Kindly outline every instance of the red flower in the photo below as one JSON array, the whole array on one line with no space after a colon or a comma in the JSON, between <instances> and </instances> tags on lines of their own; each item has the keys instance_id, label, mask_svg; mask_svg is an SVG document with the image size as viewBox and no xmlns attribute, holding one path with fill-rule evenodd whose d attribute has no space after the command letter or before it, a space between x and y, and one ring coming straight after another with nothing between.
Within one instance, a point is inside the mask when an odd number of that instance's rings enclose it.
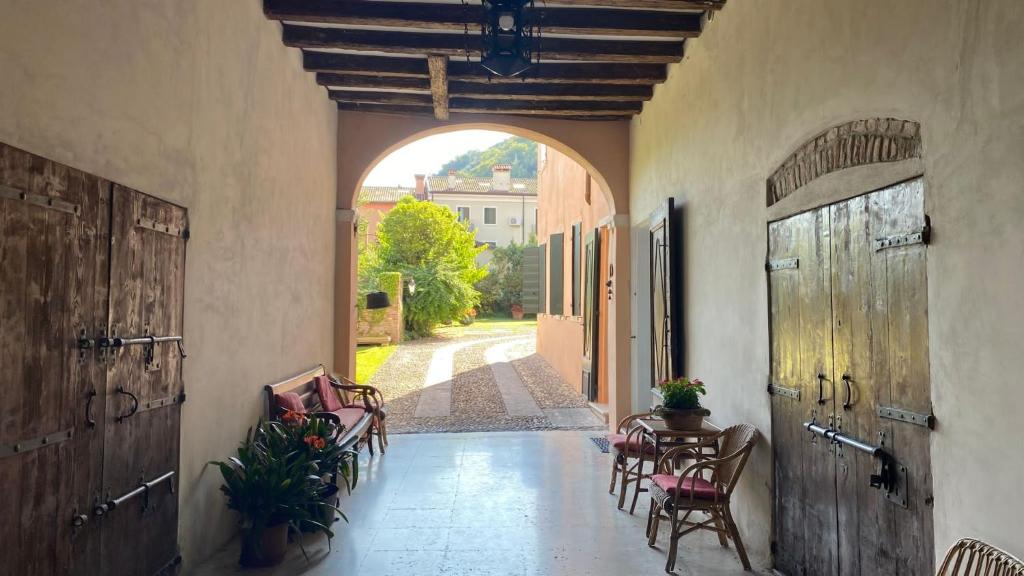
<instances>
[{"instance_id":1,"label":"red flower","mask_svg":"<svg viewBox=\"0 0 1024 576\"><path fill-rule=\"evenodd\" d=\"M306 419L305 415L291 410L286 410L281 419L285 424L292 425L299 425L303 423Z\"/></svg>"},{"instance_id":2,"label":"red flower","mask_svg":"<svg viewBox=\"0 0 1024 576\"><path fill-rule=\"evenodd\" d=\"M326 441L319 436L310 434L304 438L304 443L317 450L322 450L326 445Z\"/></svg>"}]
</instances>

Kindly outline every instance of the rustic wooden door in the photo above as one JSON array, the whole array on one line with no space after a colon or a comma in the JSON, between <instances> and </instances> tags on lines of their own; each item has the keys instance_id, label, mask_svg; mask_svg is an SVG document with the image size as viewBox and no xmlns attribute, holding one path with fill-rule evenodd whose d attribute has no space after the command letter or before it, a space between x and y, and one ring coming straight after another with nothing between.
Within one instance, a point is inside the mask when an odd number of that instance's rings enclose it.
<instances>
[{"instance_id":1,"label":"rustic wooden door","mask_svg":"<svg viewBox=\"0 0 1024 576\"><path fill-rule=\"evenodd\" d=\"M790 576L803 575L828 576L838 574L835 464L832 444L809 436L801 424L809 420L827 420L834 410L830 292L830 227L828 209L805 213L769 226L769 265L771 325L772 421L774 458L774 516L775 562L777 569Z\"/></svg>"},{"instance_id":2,"label":"rustic wooden door","mask_svg":"<svg viewBox=\"0 0 1024 576\"><path fill-rule=\"evenodd\" d=\"M586 235L584 251L585 274L583 284L583 347L582 370L583 389L588 399L593 402L598 400L599 365L600 306L600 236L599 231L595 230Z\"/></svg>"},{"instance_id":3,"label":"rustic wooden door","mask_svg":"<svg viewBox=\"0 0 1024 576\"><path fill-rule=\"evenodd\" d=\"M85 354L80 355L75 345L80 334L100 330L106 323L106 268L109 183L11 147L0 145L0 296L0 487L0 519L0 575L98 574L98 538L90 523L92 506L99 489L103 432L92 422L103 417L103 403L89 401L104 375Z\"/></svg>"},{"instance_id":4,"label":"rustic wooden door","mask_svg":"<svg viewBox=\"0 0 1024 576\"><path fill-rule=\"evenodd\" d=\"M107 361L107 406L103 478L104 491L108 499L128 495L148 484L146 489L112 510L108 510L103 518L102 555L103 574L115 575L148 575L157 573L176 562L178 502L175 489L179 458L180 408L184 398L181 374L183 351L178 340L145 343L146 338L177 338L182 334L186 215L184 209L114 184L111 215L110 312L108 333L116 344L120 338L124 345L113 350Z\"/></svg>"},{"instance_id":5,"label":"rustic wooden door","mask_svg":"<svg viewBox=\"0 0 1024 576\"><path fill-rule=\"evenodd\" d=\"M680 247L680 235L674 220L674 199L668 198L663 206L652 214L649 226L651 313L651 364L652 386L656 386L664 380L678 375L682 368L681 355L679 304L681 292L676 288L680 285L676 263Z\"/></svg>"},{"instance_id":6,"label":"rustic wooden door","mask_svg":"<svg viewBox=\"0 0 1024 576\"><path fill-rule=\"evenodd\" d=\"M124 482L125 468L151 469L177 470L178 409L158 415L150 390L158 380L170 395L181 391L180 358L164 346L128 346L117 352L106 338L124 315L125 301L134 300L153 329L181 334L184 211L119 187L101 179L7 146L0 145L0 342L0 512L0 575L128 574L149 576L176 556L176 498L149 489L148 509L141 513L143 497L111 509L108 501L139 487L138 471ZM115 218L115 234L111 235L111 210L129 196L150 211L131 215L135 226L159 228L161 215L182 225L172 248L146 240L125 242L123 217ZM132 418L119 418L134 406L119 389L134 392L141 402ZM135 361L150 368L148 375L131 371ZM154 349L154 362L146 363L148 347ZM126 256L132 263L121 273ZM145 516L145 524L131 520Z\"/></svg>"},{"instance_id":7,"label":"rustic wooden door","mask_svg":"<svg viewBox=\"0 0 1024 576\"><path fill-rule=\"evenodd\" d=\"M915 180L772 224L769 229L773 432L775 463L774 540L776 568L786 574L928 574L933 572L930 459L928 452L928 433L931 417L928 370L925 242L928 234L921 180ZM882 449L879 455L811 434L801 424L813 420L833 433ZM815 473L825 468L834 476L834 506L823 500L828 480ZM808 247L806 230L813 218L820 231ZM808 358L815 363L817 374L808 373ZM823 519L817 510L826 509L833 519ZM817 327L809 332L804 326L810 321Z\"/></svg>"}]
</instances>

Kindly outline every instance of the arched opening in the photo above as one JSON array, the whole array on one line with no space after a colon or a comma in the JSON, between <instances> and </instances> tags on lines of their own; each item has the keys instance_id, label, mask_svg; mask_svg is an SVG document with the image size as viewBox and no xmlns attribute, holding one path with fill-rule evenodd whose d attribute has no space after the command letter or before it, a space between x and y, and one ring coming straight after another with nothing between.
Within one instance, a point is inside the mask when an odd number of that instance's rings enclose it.
<instances>
[{"instance_id":1,"label":"arched opening","mask_svg":"<svg viewBox=\"0 0 1024 576\"><path fill-rule=\"evenodd\" d=\"M424 130L400 139L384 149L362 171L354 198L358 280L355 328L355 373L358 381L376 386L399 407L388 425L391 432L603 428L608 422L609 386L608 355L614 201L605 180L575 160L581 155L553 139L525 129L487 130L495 125L474 124ZM477 278L456 288L438 279L440 266L457 267L459 276ZM387 309L367 309L367 294L378 290L388 293ZM439 250L436 246L454 236L468 239ZM471 301L464 288L473 289Z\"/></svg>"}]
</instances>

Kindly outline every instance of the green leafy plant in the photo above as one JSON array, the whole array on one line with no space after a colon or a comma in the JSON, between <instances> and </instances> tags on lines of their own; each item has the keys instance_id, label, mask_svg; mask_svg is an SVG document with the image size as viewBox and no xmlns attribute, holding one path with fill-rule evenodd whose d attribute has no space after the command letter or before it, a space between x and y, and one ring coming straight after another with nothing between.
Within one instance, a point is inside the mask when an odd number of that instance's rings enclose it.
<instances>
[{"instance_id":1,"label":"green leafy plant","mask_svg":"<svg viewBox=\"0 0 1024 576\"><path fill-rule=\"evenodd\" d=\"M700 396L706 394L705 384L700 380L682 377L663 381L658 385L662 396L662 408L670 410L690 410L700 408Z\"/></svg>"},{"instance_id":2,"label":"green leafy plant","mask_svg":"<svg viewBox=\"0 0 1024 576\"><path fill-rule=\"evenodd\" d=\"M458 156L445 164L438 170L437 175L446 176L452 168L464 176L476 178L489 178L492 174L492 167L496 164L510 164L512 168L512 178L537 178L537 142L521 137L511 137L484 150L472 150Z\"/></svg>"},{"instance_id":3,"label":"green leafy plant","mask_svg":"<svg viewBox=\"0 0 1024 576\"><path fill-rule=\"evenodd\" d=\"M510 314L513 306L522 304L523 273L522 268L524 246L535 245L535 240L531 239L526 245L518 244L514 242L506 246L491 248L492 258L488 264L488 275L475 286L481 295L480 306L482 312L487 315L498 313L503 314Z\"/></svg>"},{"instance_id":4,"label":"green leafy plant","mask_svg":"<svg viewBox=\"0 0 1024 576\"><path fill-rule=\"evenodd\" d=\"M366 266L367 278L379 278L387 272L399 273L402 278L415 281L416 291L404 297L403 318L407 333L413 337L429 335L436 325L463 319L465 310L478 305L480 294L473 286L487 275L487 269L476 264L476 257L485 248L476 246L475 234L447 207L406 196L383 218L377 229L378 245L373 253L360 261L360 266Z\"/></svg>"},{"instance_id":5,"label":"green leafy plant","mask_svg":"<svg viewBox=\"0 0 1024 576\"><path fill-rule=\"evenodd\" d=\"M285 524L297 531L302 526L322 532L332 539L333 532L328 524L321 522L323 505L345 518L341 510L325 501L331 480L339 470L349 488L354 485L358 472L350 451L342 450L334 441L341 428L322 420L312 420L289 412L282 421L260 421L255 429L251 429L238 449L236 457L211 463L218 467L224 480L221 490L227 497L229 509L239 512L243 533L243 557L259 558L262 554L259 548L263 532L269 528Z\"/></svg>"}]
</instances>

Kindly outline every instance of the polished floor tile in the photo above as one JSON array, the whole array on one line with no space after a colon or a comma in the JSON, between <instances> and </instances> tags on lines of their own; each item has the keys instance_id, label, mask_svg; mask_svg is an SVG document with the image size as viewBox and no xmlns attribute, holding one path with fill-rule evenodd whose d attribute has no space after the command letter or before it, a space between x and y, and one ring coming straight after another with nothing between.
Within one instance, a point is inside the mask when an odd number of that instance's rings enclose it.
<instances>
[{"instance_id":1,"label":"polished floor tile","mask_svg":"<svg viewBox=\"0 0 1024 576\"><path fill-rule=\"evenodd\" d=\"M643 534L648 503L642 499L635 516L616 509L616 498L607 493L610 456L599 451L589 438L594 432L550 431L455 434L393 435L387 455L364 459L359 486L340 503L351 522L334 526L337 535L329 547L324 538L307 537L308 561L295 545L281 567L245 572L253 575L352 576L604 576L663 574L667 542L664 534L655 549L649 548ZM707 576L736 576L744 574L733 550L720 548L714 536L697 534L681 540L677 574ZM237 542L233 542L220 554L187 573L204 576L236 573Z\"/></svg>"}]
</instances>

